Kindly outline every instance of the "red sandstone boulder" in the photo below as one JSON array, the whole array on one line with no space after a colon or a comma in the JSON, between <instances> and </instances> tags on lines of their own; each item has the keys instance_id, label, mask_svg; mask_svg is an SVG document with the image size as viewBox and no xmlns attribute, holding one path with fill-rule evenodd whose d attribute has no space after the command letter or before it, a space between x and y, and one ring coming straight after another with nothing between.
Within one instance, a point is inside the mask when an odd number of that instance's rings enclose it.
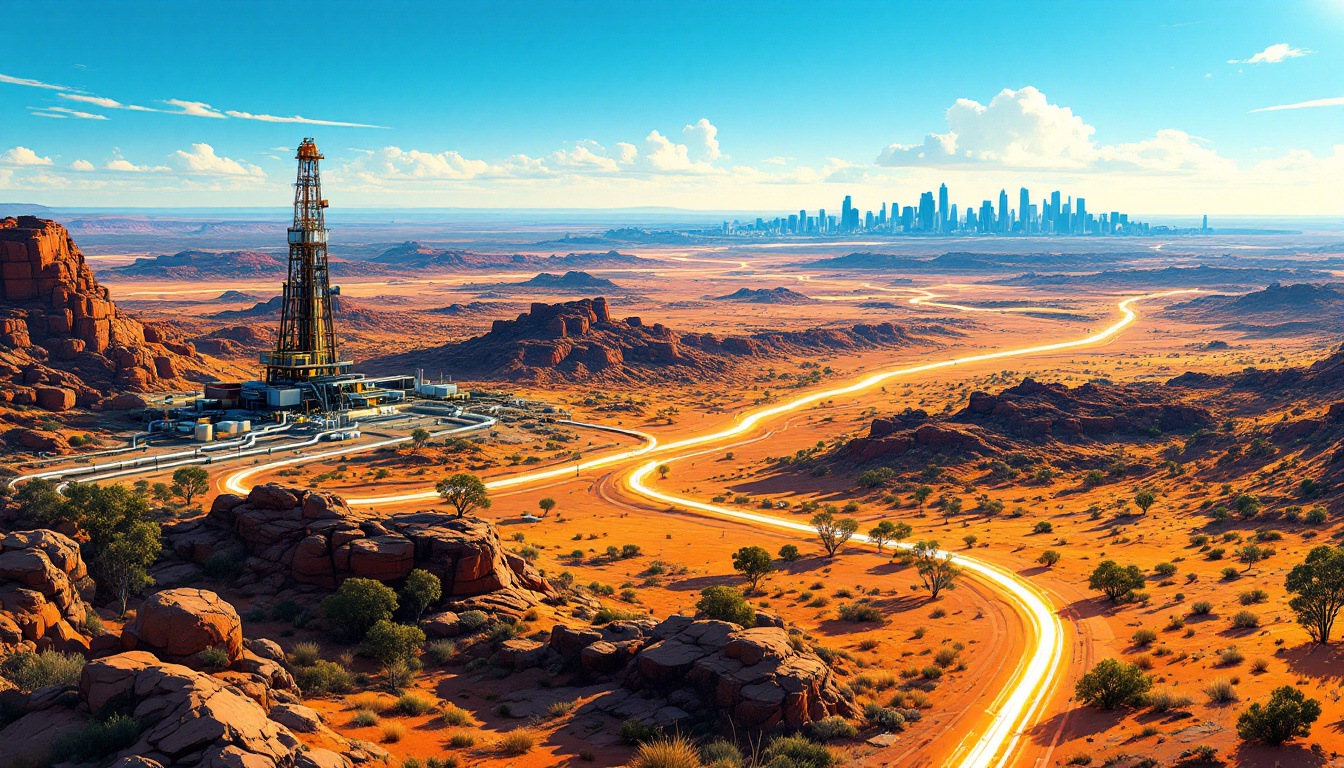
<instances>
[{"instance_id":1,"label":"red sandstone boulder","mask_svg":"<svg viewBox=\"0 0 1344 768\"><path fill-rule=\"evenodd\" d=\"M57 387L44 387L35 387L35 397L38 407L50 411L64 411L74 407L76 400L75 392L69 389Z\"/></svg>"},{"instance_id":2,"label":"red sandstone boulder","mask_svg":"<svg viewBox=\"0 0 1344 768\"><path fill-rule=\"evenodd\" d=\"M135 618L122 632L123 649L149 651L163 660L198 667L202 664L198 654L209 648L219 648L226 651L230 664L241 657L243 644L240 619L235 609L213 592L198 589L183 588L161 591L147 598L137 611Z\"/></svg>"}]
</instances>

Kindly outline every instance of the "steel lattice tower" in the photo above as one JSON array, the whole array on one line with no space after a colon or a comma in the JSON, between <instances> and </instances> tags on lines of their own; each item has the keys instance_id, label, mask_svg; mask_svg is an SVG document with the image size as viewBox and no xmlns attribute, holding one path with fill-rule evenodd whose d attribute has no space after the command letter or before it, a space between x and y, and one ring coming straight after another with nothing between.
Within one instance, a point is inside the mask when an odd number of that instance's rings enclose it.
<instances>
[{"instance_id":1,"label":"steel lattice tower","mask_svg":"<svg viewBox=\"0 0 1344 768\"><path fill-rule=\"evenodd\" d=\"M274 351L261 355L268 383L301 382L321 377L348 373L352 363L339 360L333 317L324 213L329 201L322 199L319 166L322 157L312 138L305 138L297 150L298 166L292 225L288 230L289 256L287 281L283 286L283 302L279 332Z\"/></svg>"}]
</instances>

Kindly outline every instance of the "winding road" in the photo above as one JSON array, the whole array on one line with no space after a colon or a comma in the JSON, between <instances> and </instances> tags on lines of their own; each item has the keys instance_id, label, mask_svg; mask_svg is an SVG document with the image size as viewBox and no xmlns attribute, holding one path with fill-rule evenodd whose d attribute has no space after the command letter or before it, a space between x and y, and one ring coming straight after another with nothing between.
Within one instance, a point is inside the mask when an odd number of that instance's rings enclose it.
<instances>
[{"instance_id":1,"label":"winding road","mask_svg":"<svg viewBox=\"0 0 1344 768\"><path fill-rule=\"evenodd\" d=\"M1097 345L1110 341L1138 319L1132 304L1197 290L1172 290L1133 296L1116 304L1120 317L1108 327L1079 338L946 359L885 370L840 387L811 392L779 404L746 412L730 427L661 444L652 435L601 425L569 422L574 425L617 432L641 439L644 444L570 465L488 480L489 489L502 490L577 474L582 471L642 460L622 481L626 490L647 499L695 513L732 519L752 525L814 536L815 530L805 523L770 515L719 506L661 491L648 482L659 466L718 451L775 421L822 401L866 392L895 379L919 373L991 361L1012 359ZM1009 683L985 709L987 717L944 764L961 768L1003 768L1012 764L1018 755L1022 734L1037 722L1061 675L1066 644L1064 627L1049 596L1029 580L999 565L959 553L954 560L971 576L1002 596L1034 634L1028 645L1029 651L1016 665ZM233 492L247 492L246 481L254 475L284 465L321 459L324 453L256 465L228 476L222 485ZM361 506L395 505L438 498L433 489L409 493L347 500ZM964 311L1023 311L1019 308L991 309L939 302L932 292L918 290L910 302ZM865 536L855 535L851 541L870 544ZM954 557L947 551L938 556Z\"/></svg>"}]
</instances>

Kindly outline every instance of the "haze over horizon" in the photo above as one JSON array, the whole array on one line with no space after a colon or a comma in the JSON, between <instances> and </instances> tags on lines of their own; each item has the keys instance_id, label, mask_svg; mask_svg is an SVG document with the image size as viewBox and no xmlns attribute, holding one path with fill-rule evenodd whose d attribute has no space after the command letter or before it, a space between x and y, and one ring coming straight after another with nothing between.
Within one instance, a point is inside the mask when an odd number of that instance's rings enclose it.
<instances>
[{"instance_id":1,"label":"haze over horizon","mask_svg":"<svg viewBox=\"0 0 1344 768\"><path fill-rule=\"evenodd\" d=\"M1341 213L1340 48L1344 3L1322 0L1275 8L1260 4L1206 2L1114 8L1058 3L1028 5L954 4L933 24L913 5L857 4L840 12L804 4L606 6L606 12L577 14L541 3L418 9L371 16L354 4L332 4L315 13L243 4L224 15L189 7L105 8L85 3L57 3L48 14L62 23L0 31L0 198L59 207L265 207L286 205L298 139L314 135L326 156L326 181L334 205L345 208L591 209L661 207L702 211L757 211L835 208L846 194L867 209L892 200L908 206L944 181L963 208L1026 185L1036 199L1055 189L1087 199L1092 208L1143 211L1151 215L1333 216Z\"/></svg>"}]
</instances>

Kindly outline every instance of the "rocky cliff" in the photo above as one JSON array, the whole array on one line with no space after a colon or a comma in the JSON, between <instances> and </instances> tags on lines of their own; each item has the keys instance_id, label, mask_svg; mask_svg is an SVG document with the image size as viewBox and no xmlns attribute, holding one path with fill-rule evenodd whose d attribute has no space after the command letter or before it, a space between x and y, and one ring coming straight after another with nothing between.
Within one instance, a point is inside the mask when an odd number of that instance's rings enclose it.
<instances>
[{"instance_id":1,"label":"rocky cliff","mask_svg":"<svg viewBox=\"0 0 1344 768\"><path fill-rule=\"evenodd\" d=\"M0 404L36 405L52 411L97 404L116 391L150 391L183 387L185 380L198 381L209 378L218 366L161 327L144 325L115 307L106 288L100 285L65 228L52 221L25 216L0 219Z\"/></svg>"}]
</instances>

